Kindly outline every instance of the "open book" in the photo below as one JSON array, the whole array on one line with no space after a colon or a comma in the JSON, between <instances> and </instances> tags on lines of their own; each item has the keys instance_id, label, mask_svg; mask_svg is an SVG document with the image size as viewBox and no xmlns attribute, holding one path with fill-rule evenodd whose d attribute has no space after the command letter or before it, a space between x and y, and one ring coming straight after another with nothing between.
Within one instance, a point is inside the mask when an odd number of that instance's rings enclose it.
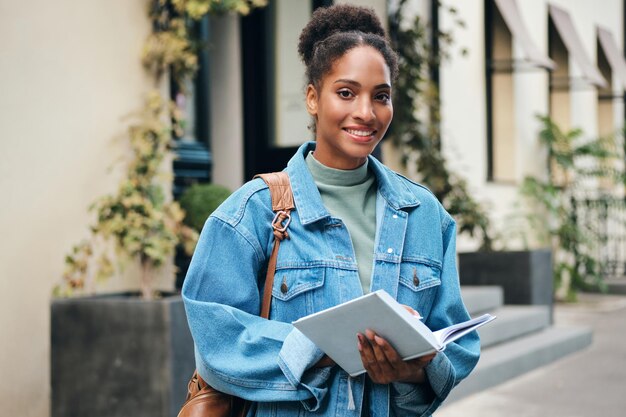
<instances>
[{"instance_id":1,"label":"open book","mask_svg":"<svg viewBox=\"0 0 626 417\"><path fill-rule=\"evenodd\" d=\"M357 346L357 333L365 334L366 329L370 329L388 341L404 360L411 359L444 349L447 344L452 342L496 318L488 314L433 332L417 317L410 313L384 290L378 290L334 307L318 312L295 321L293 325L313 342L351 376L355 376L365 372Z\"/></svg>"}]
</instances>

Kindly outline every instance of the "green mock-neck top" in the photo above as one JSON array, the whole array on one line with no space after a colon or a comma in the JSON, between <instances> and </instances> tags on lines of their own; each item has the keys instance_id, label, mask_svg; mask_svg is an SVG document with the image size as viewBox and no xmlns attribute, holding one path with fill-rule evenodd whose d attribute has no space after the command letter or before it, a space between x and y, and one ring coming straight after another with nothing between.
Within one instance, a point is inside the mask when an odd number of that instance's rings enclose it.
<instances>
[{"instance_id":1,"label":"green mock-neck top","mask_svg":"<svg viewBox=\"0 0 626 417\"><path fill-rule=\"evenodd\" d=\"M319 190L323 203L333 217L340 219L348 230L351 237L352 242L362 288L364 293L368 293L370 289L376 228L376 203L377 187L374 174L368 167L368 162L353 170L343 170L327 167L315 159L311 151L306 158L307 165Z\"/></svg>"}]
</instances>

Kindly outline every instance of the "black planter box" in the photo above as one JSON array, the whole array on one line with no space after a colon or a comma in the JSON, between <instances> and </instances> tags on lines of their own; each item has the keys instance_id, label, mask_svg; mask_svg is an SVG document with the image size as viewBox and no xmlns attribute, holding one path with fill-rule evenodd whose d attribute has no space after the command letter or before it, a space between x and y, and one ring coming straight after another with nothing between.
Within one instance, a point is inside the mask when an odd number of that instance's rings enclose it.
<instances>
[{"instance_id":1,"label":"black planter box","mask_svg":"<svg viewBox=\"0 0 626 417\"><path fill-rule=\"evenodd\" d=\"M461 285L498 285L504 290L504 304L547 305L552 312L553 298L553 277L551 252L549 249L522 251L469 252L459 254L459 268Z\"/></svg>"},{"instance_id":2,"label":"black planter box","mask_svg":"<svg viewBox=\"0 0 626 417\"><path fill-rule=\"evenodd\" d=\"M148 302L128 295L117 295L83 298L53 300L51 306L51 417L89 417L175 417L186 395L187 383L195 367L193 343L187 323L181 296L172 296Z\"/></svg>"}]
</instances>

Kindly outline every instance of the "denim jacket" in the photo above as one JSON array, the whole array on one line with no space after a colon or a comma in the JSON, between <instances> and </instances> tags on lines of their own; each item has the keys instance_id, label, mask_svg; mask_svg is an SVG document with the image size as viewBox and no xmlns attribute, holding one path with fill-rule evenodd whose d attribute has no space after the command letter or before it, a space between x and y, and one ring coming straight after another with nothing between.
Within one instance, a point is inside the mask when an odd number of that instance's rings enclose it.
<instances>
[{"instance_id":1,"label":"denim jacket","mask_svg":"<svg viewBox=\"0 0 626 417\"><path fill-rule=\"evenodd\" d=\"M474 332L447 346L425 369L428 382L423 384L394 383L385 385L371 383L365 374L351 379L339 366L320 368L313 367L323 356L323 352L290 324L296 319L360 296L362 292L350 236L341 220L330 216L303 158L316 144L308 143L301 147L285 169L291 180L295 205L288 231L290 238L281 242L273 288L270 321L259 317L266 266L272 248L273 236L270 225L273 215L268 187L261 179L252 180L235 192L206 220L182 290L189 323L196 347L196 365L201 376L215 388L256 402L250 413L259 416L358 416L362 415L379 416L431 415L458 382L468 375L479 359L479 336ZM456 264L455 243L456 227L454 221L429 191L390 170L371 156L369 162L378 184L375 246L371 291L384 289L401 303L411 306L422 315L427 326L436 330L469 318L461 298Z\"/></svg>"}]
</instances>

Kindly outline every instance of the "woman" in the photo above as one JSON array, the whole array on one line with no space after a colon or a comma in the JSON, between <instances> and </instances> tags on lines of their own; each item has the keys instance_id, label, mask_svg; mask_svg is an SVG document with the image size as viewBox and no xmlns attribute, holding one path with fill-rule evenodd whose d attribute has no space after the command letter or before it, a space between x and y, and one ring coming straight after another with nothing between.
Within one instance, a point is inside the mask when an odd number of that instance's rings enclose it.
<instances>
[{"instance_id":1,"label":"woman","mask_svg":"<svg viewBox=\"0 0 626 417\"><path fill-rule=\"evenodd\" d=\"M268 223L273 218L269 190L260 178L244 185L210 216L204 227L182 291L195 346L199 374L215 388L256 402L251 412L259 416L292 416L308 414L323 416L381 416L430 415L448 395L451 389L473 369L479 357L479 337L474 333L460 339L438 354L403 362L388 342L370 331L354 337L367 373L352 379L289 323L301 317L339 304L371 291L384 289L404 305L421 313L427 326L435 330L469 318L461 298L455 262L455 223L428 190L393 172L370 155L389 127L393 114L391 98L392 82L397 72L397 57L386 40L381 23L371 10L343 4L316 11L300 36L298 49L307 69L306 106L314 121L315 142L303 144L287 166L296 205L289 228L290 239L280 245L272 297L271 321L259 317L263 283L273 237Z\"/></svg>"}]
</instances>

